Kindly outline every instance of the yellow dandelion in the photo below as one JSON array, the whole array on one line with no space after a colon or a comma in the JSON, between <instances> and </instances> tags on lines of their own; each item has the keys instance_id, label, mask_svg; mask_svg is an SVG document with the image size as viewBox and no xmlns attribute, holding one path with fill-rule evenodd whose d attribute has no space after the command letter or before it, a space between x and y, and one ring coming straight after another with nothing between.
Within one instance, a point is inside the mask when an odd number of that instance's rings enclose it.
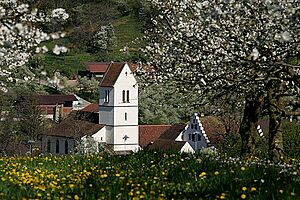
<instances>
[{"instance_id":1,"label":"yellow dandelion","mask_svg":"<svg viewBox=\"0 0 300 200\"><path fill-rule=\"evenodd\" d=\"M247 187L242 187L242 190L245 191L247 190Z\"/></svg>"},{"instance_id":2,"label":"yellow dandelion","mask_svg":"<svg viewBox=\"0 0 300 200\"><path fill-rule=\"evenodd\" d=\"M252 192L256 191L256 188L255 187L251 187L250 191Z\"/></svg>"},{"instance_id":3,"label":"yellow dandelion","mask_svg":"<svg viewBox=\"0 0 300 200\"><path fill-rule=\"evenodd\" d=\"M244 194L242 194L241 197L241 199L246 199L246 195Z\"/></svg>"},{"instance_id":4,"label":"yellow dandelion","mask_svg":"<svg viewBox=\"0 0 300 200\"><path fill-rule=\"evenodd\" d=\"M199 177L203 177L206 176L206 172L202 172L199 176Z\"/></svg>"},{"instance_id":5,"label":"yellow dandelion","mask_svg":"<svg viewBox=\"0 0 300 200\"><path fill-rule=\"evenodd\" d=\"M219 173L217 170L215 173L214 171L214 175L217 175L215 176L219 175Z\"/></svg>"},{"instance_id":6,"label":"yellow dandelion","mask_svg":"<svg viewBox=\"0 0 300 200\"><path fill-rule=\"evenodd\" d=\"M75 200L79 200L80 199L78 195L75 195L74 198Z\"/></svg>"},{"instance_id":7,"label":"yellow dandelion","mask_svg":"<svg viewBox=\"0 0 300 200\"><path fill-rule=\"evenodd\" d=\"M244 171L245 169L245 167L241 167L241 170Z\"/></svg>"}]
</instances>

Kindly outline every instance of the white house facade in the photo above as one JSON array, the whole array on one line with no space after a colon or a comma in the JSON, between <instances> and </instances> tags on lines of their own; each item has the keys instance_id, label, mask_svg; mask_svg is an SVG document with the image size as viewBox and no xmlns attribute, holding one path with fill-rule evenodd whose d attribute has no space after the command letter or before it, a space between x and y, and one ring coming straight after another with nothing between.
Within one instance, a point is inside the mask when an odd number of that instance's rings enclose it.
<instances>
[{"instance_id":1,"label":"white house facade","mask_svg":"<svg viewBox=\"0 0 300 200\"><path fill-rule=\"evenodd\" d=\"M197 151L203 148L207 148L210 142L207 136L197 113L194 113L190 119L190 121L186 126L182 132L180 133L176 139L176 141L185 141L189 142L193 149Z\"/></svg>"}]
</instances>

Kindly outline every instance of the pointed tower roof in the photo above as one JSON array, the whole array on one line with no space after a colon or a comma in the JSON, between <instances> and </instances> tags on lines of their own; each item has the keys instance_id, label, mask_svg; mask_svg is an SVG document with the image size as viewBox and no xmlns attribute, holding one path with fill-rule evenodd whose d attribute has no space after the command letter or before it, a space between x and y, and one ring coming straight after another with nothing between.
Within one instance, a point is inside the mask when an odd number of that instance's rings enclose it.
<instances>
[{"instance_id":1,"label":"pointed tower roof","mask_svg":"<svg viewBox=\"0 0 300 200\"><path fill-rule=\"evenodd\" d=\"M125 64L126 63L116 63L112 62L106 72L101 82L100 86L103 87L113 87L121 72Z\"/></svg>"}]
</instances>

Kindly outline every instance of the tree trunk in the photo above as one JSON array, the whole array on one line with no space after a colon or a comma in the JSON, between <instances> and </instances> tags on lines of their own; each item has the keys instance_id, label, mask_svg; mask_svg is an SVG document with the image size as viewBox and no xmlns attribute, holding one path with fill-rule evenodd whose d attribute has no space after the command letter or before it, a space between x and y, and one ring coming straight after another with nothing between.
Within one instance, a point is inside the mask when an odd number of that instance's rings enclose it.
<instances>
[{"instance_id":1,"label":"tree trunk","mask_svg":"<svg viewBox=\"0 0 300 200\"><path fill-rule=\"evenodd\" d=\"M283 159L284 155L283 140L283 136L281 124L282 117L284 116L284 102L281 96L280 95L280 90L282 90L283 86L283 85L274 81L270 83L270 87L268 91L268 99L269 103L268 107L269 115L269 150L268 155L269 153L269 159L276 162L284 160ZM280 85L279 90L274 89Z\"/></svg>"},{"instance_id":2,"label":"tree trunk","mask_svg":"<svg viewBox=\"0 0 300 200\"><path fill-rule=\"evenodd\" d=\"M254 156L258 153L256 153L258 141L258 137L257 130L258 120L262 110L263 102L263 98L261 95L252 93L248 95L247 95L245 99L245 105L243 118L240 126L239 133L241 137L242 141L241 156L243 157L247 157Z\"/></svg>"}]
</instances>

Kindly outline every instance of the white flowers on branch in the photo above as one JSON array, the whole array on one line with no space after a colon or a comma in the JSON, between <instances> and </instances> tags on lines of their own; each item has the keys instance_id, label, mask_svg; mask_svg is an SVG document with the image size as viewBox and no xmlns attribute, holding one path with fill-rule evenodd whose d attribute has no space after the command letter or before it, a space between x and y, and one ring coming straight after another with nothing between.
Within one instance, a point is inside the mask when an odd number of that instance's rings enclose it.
<instances>
[{"instance_id":1,"label":"white flowers on branch","mask_svg":"<svg viewBox=\"0 0 300 200\"><path fill-rule=\"evenodd\" d=\"M31 9L28 4L21 3L21 1L5 0L7 1L0 1L0 60L1 80L5 79L5 77L11 76L11 73L15 73L17 69L26 65L33 53L43 53L49 50L45 47L38 47L41 42L51 39L51 37L40 28L39 28L37 24L46 23L50 22L52 18L60 18L61 20L65 20L69 17L65 10L60 8L55 10L48 16L43 13L39 13L37 9ZM61 35L61 33L58 33L58 39ZM61 52L65 51L63 48Z\"/></svg>"},{"instance_id":2,"label":"white flowers on branch","mask_svg":"<svg viewBox=\"0 0 300 200\"><path fill-rule=\"evenodd\" d=\"M148 44L143 50L149 57L152 65L158 69L162 78L167 80L172 79L182 82L181 87L189 87L193 88L197 85L201 87L221 89L225 87L235 85L235 90L248 92L257 80L264 82L270 79L276 71L283 71L279 78L290 77L289 73L283 70L286 66L278 64L287 62L288 58L296 58L300 52L300 1L288 1L282 0L276 1L254 0L247 1L231 0L208 1L192 0L149 0L153 7L158 9L158 14L153 19L153 28L146 31L145 40Z\"/></svg>"}]
</instances>

